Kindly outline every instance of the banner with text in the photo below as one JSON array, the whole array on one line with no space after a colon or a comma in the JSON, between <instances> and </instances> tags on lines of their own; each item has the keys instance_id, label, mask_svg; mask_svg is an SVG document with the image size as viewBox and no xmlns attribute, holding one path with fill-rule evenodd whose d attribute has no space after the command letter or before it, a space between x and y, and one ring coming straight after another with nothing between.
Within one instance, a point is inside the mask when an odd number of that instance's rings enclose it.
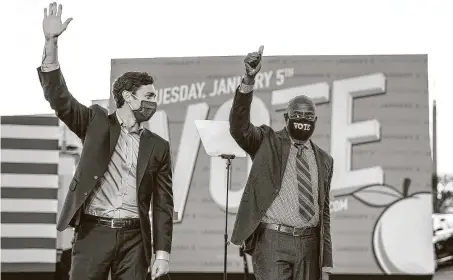
<instances>
[{"instance_id":1,"label":"banner with text","mask_svg":"<svg viewBox=\"0 0 453 280\"><path fill-rule=\"evenodd\" d=\"M331 188L331 213L334 273L373 274L433 274L434 260L432 240L432 204L431 183L432 167L430 154L427 61L427 55L397 55L393 56L294 56L264 57L261 71L257 76L250 120L256 125L266 124L276 129L284 128L283 111L291 97L303 94L312 98L317 104L318 120L313 140L334 157L334 176ZM145 71L154 76L157 93L158 111L149 123L150 129L171 142L174 177L173 181L175 208L176 212L171 266L173 272L223 272L223 238L225 218L225 162L221 159L208 157L201 145L193 120L203 119L228 120L234 92L244 72L243 57L200 57L192 58L112 59L111 82L127 71ZM229 231L230 235L251 163L250 158L233 160L232 189L229 194ZM228 271L243 272L243 264L237 247L230 245L228 251ZM114 111L114 101L110 98L110 111Z\"/></svg>"}]
</instances>

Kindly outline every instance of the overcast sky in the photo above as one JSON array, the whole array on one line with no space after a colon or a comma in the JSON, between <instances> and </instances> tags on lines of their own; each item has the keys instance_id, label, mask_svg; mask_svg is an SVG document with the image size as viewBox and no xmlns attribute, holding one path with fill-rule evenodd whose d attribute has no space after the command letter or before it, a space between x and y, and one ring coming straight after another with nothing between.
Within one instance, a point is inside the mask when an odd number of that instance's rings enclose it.
<instances>
[{"instance_id":1,"label":"overcast sky","mask_svg":"<svg viewBox=\"0 0 453 280\"><path fill-rule=\"evenodd\" d=\"M232 55L244 55L257 49L261 43L265 46L264 55L372 54L412 54L429 53L430 102L436 98L438 105L438 130L439 172L453 172L453 135L451 125L453 118L453 96L449 86L452 80L453 46L450 39L453 32L453 4L447 0L431 0L423 1L409 0L325 1L281 0L277 1L235 0L222 1L218 0L176 0L147 0L109 1L67 0L58 2L64 5L63 20L70 16L74 19L60 40L60 59L66 80L75 96L83 103L90 104L92 99L108 99L110 78L110 59L115 58ZM0 19L2 29L2 84L3 100L0 104L0 115L47 113L51 112L43 97L35 69L40 63L43 43L42 26L43 9L50 2L41 0L2 1L2 15Z\"/></svg>"}]
</instances>

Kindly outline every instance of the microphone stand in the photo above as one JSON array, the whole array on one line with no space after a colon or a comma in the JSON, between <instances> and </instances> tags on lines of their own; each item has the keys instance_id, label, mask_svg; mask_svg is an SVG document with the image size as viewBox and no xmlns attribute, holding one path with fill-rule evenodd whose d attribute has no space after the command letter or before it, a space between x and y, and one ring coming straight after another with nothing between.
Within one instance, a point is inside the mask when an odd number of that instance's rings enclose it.
<instances>
[{"instance_id":1,"label":"microphone stand","mask_svg":"<svg viewBox=\"0 0 453 280\"><path fill-rule=\"evenodd\" d=\"M244 280L247 280L248 278L249 271L248 270L248 264L246 254L245 254L243 245L241 245L239 249L239 256L243 258L244 272Z\"/></svg>"},{"instance_id":2,"label":"microphone stand","mask_svg":"<svg viewBox=\"0 0 453 280\"><path fill-rule=\"evenodd\" d=\"M221 158L226 160L227 177L226 182L227 180L226 197L225 223L224 240L224 267L223 280L227 280L227 246L229 245L228 236L228 201L229 193L231 182L231 165L232 161L235 157L235 155L231 155L223 154L222 153Z\"/></svg>"}]
</instances>

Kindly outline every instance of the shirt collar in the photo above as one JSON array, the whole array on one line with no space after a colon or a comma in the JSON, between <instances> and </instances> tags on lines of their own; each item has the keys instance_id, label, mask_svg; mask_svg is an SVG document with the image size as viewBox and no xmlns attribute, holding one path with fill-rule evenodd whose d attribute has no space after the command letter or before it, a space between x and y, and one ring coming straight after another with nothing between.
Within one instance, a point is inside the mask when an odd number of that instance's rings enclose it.
<instances>
[{"instance_id":1,"label":"shirt collar","mask_svg":"<svg viewBox=\"0 0 453 280\"><path fill-rule=\"evenodd\" d=\"M120 125L120 126L124 128L130 132L134 132L136 130L133 128L137 127L137 125L133 125L135 126L131 129L128 128L121 117L120 116L117 110L115 113L115 114L118 121ZM138 129L137 131L141 136L141 132L142 134L144 128L143 123L140 123L140 125L138 125Z\"/></svg>"},{"instance_id":2,"label":"shirt collar","mask_svg":"<svg viewBox=\"0 0 453 280\"><path fill-rule=\"evenodd\" d=\"M288 132L287 128L285 128L289 138L291 142L291 145L293 145L297 147L298 146L300 142L296 142L291 136L292 135ZM306 140L303 144L301 143L304 147L305 148L309 148L309 146L311 139Z\"/></svg>"}]
</instances>

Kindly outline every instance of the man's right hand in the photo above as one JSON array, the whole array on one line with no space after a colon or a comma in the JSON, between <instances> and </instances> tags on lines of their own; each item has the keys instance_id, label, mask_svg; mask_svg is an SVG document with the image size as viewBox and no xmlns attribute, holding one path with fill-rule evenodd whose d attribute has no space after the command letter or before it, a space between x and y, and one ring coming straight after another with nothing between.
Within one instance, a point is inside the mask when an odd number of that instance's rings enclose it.
<instances>
[{"instance_id":1,"label":"man's right hand","mask_svg":"<svg viewBox=\"0 0 453 280\"><path fill-rule=\"evenodd\" d=\"M258 72L260 71L261 67L261 62L264 46L260 46L258 52L253 52L248 54L244 60L245 66L246 74L244 78L247 81L243 81L248 84L252 84L254 81L254 79Z\"/></svg>"},{"instance_id":2,"label":"man's right hand","mask_svg":"<svg viewBox=\"0 0 453 280\"><path fill-rule=\"evenodd\" d=\"M51 39L56 38L62 34L66 29L69 24L72 20L72 18L68 18L63 24L61 18L62 10L62 6L61 4L57 6L57 2L49 3L49 9L45 8L44 10L43 29L44 35L47 40Z\"/></svg>"}]
</instances>

